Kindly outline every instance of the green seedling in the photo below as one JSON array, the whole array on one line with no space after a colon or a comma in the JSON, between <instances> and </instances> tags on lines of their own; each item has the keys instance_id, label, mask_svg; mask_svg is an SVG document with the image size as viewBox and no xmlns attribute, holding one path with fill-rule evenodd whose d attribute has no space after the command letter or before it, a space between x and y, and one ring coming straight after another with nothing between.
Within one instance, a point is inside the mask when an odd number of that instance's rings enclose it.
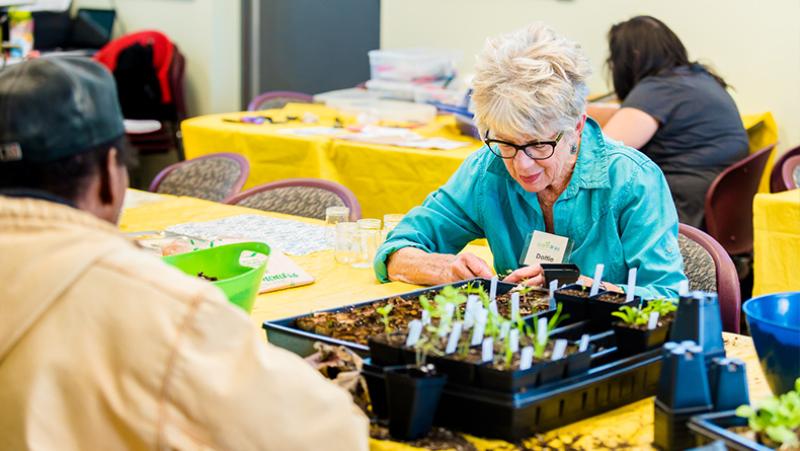
<instances>
[{"instance_id":1,"label":"green seedling","mask_svg":"<svg viewBox=\"0 0 800 451\"><path fill-rule=\"evenodd\" d=\"M384 325L384 332L388 335L391 331L389 320L389 316L393 308L393 304L387 304L382 307L376 308L376 312L381 315L381 320Z\"/></svg>"},{"instance_id":2,"label":"green seedling","mask_svg":"<svg viewBox=\"0 0 800 451\"><path fill-rule=\"evenodd\" d=\"M549 338L541 343L537 340L538 334L538 321L534 321L532 328L526 324L525 327L525 333L530 338L533 343L534 351L534 357L540 359L543 357ZM562 303L558 303L556 309L556 310L547 323L547 331L546 336L549 337L551 332L555 329L565 320L569 318L569 314L561 315L563 307Z\"/></svg>"},{"instance_id":3,"label":"green seedling","mask_svg":"<svg viewBox=\"0 0 800 451\"><path fill-rule=\"evenodd\" d=\"M677 306L671 300L663 299L657 299L651 300L643 310L644 313L648 315L652 312L658 312L660 317L664 317L664 316L674 312L677 310Z\"/></svg>"},{"instance_id":4,"label":"green seedling","mask_svg":"<svg viewBox=\"0 0 800 451\"><path fill-rule=\"evenodd\" d=\"M795 382L795 390L783 394L779 397L773 397L766 399L756 408L744 404L736 409L736 416L747 418L750 429L762 436L766 435L769 439L781 445L781 449L794 449L800 446L800 377Z\"/></svg>"},{"instance_id":5,"label":"green seedling","mask_svg":"<svg viewBox=\"0 0 800 451\"><path fill-rule=\"evenodd\" d=\"M611 315L621 319L626 325L635 326L644 325L648 323L649 313L647 313L643 310L637 307L626 306L622 306L618 311L611 313Z\"/></svg>"}]
</instances>

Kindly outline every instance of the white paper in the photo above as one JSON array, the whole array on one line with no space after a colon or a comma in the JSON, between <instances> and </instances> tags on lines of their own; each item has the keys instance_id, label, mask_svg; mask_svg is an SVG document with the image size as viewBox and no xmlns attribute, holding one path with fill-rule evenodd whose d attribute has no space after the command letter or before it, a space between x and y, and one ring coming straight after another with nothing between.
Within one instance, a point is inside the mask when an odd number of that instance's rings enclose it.
<instances>
[{"instance_id":1,"label":"white paper","mask_svg":"<svg viewBox=\"0 0 800 451\"><path fill-rule=\"evenodd\" d=\"M483 340L482 345L482 362L489 362L493 360L493 354L494 350L493 345L493 341L492 337L488 337Z\"/></svg>"},{"instance_id":2,"label":"white paper","mask_svg":"<svg viewBox=\"0 0 800 451\"><path fill-rule=\"evenodd\" d=\"M597 295L599 291L603 273L604 269L604 264L597 264L593 280L593 283L590 290L590 296Z\"/></svg>"},{"instance_id":3,"label":"white paper","mask_svg":"<svg viewBox=\"0 0 800 451\"><path fill-rule=\"evenodd\" d=\"M657 325L659 318L659 313L654 311L650 313L647 326L648 330L654 330L657 326Z\"/></svg>"},{"instance_id":4,"label":"white paper","mask_svg":"<svg viewBox=\"0 0 800 451\"><path fill-rule=\"evenodd\" d=\"M534 349L530 346L525 346L521 351L519 367L520 370L526 370L531 368L533 359Z\"/></svg>"},{"instance_id":5,"label":"white paper","mask_svg":"<svg viewBox=\"0 0 800 451\"><path fill-rule=\"evenodd\" d=\"M512 329L509 334L509 340L508 344L511 352L516 353L519 349L519 329Z\"/></svg>"},{"instance_id":6,"label":"white paper","mask_svg":"<svg viewBox=\"0 0 800 451\"><path fill-rule=\"evenodd\" d=\"M564 357L568 343L567 339L557 339L555 342L551 358L552 361L558 360Z\"/></svg>"},{"instance_id":7,"label":"white paper","mask_svg":"<svg viewBox=\"0 0 800 451\"><path fill-rule=\"evenodd\" d=\"M462 329L462 322L455 322L449 336L445 352L447 354L451 354L455 352L461 335Z\"/></svg>"},{"instance_id":8,"label":"white paper","mask_svg":"<svg viewBox=\"0 0 800 451\"><path fill-rule=\"evenodd\" d=\"M514 322L520 317L519 310L519 306L520 296L519 292L513 292L511 295L511 318Z\"/></svg>"},{"instance_id":9,"label":"white paper","mask_svg":"<svg viewBox=\"0 0 800 451\"><path fill-rule=\"evenodd\" d=\"M536 340L537 338L537 343L542 344L546 343L549 334L547 329L548 327L548 318L539 318L538 320L537 335Z\"/></svg>"},{"instance_id":10,"label":"white paper","mask_svg":"<svg viewBox=\"0 0 800 451\"><path fill-rule=\"evenodd\" d=\"M527 265L532 265L540 263L562 263L567 256L567 251L569 248L569 238L537 230L532 232L528 248L525 252L523 263Z\"/></svg>"},{"instance_id":11,"label":"white paper","mask_svg":"<svg viewBox=\"0 0 800 451\"><path fill-rule=\"evenodd\" d=\"M496 300L497 287L498 281L498 277L494 275L491 279L490 286L490 301L493 302Z\"/></svg>"},{"instance_id":12,"label":"white paper","mask_svg":"<svg viewBox=\"0 0 800 451\"><path fill-rule=\"evenodd\" d=\"M413 347L418 341L420 337L422 330L422 325L421 321L417 320L412 320L408 326L408 333L406 343L406 347Z\"/></svg>"},{"instance_id":13,"label":"white paper","mask_svg":"<svg viewBox=\"0 0 800 451\"><path fill-rule=\"evenodd\" d=\"M637 268L630 268L628 275L628 281L626 293L626 303L632 301L634 297L634 293L636 285Z\"/></svg>"},{"instance_id":14,"label":"white paper","mask_svg":"<svg viewBox=\"0 0 800 451\"><path fill-rule=\"evenodd\" d=\"M590 343L590 336L587 334L582 334L578 349L580 353L581 352L587 351Z\"/></svg>"}]
</instances>

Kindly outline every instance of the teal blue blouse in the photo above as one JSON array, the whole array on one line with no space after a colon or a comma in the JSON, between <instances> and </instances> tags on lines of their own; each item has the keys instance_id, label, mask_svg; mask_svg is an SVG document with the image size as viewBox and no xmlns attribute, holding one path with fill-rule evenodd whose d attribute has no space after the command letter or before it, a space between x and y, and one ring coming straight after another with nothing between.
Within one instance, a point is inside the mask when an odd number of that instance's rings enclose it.
<instances>
[{"instance_id":1,"label":"teal blue blouse","mask_svg":"<svg viewBox=\"0 0 800 451\"><path fill-rule=\"evenodd\" d=\"M603 280L622 285L627 283L628 268L637 267L637 294L645 298L676 297L680 282L684 280L683 263L678 244L678 218L666 180L657 165L638 151L605 137L597 124L589 118L583 131L579 156L570 182L553 207L554 234L572 238L573 248L570 261L579 267L582 274L593 275L595 266L602 262L605 266ZM422 205L411 210L378 250L374 263L377 279L388 282L386 260L396 250L411 246L430 252L456 254L473 239L486 238L493 254L496 273L501 273L518 268L529 234L534 230L546 231L544 219L536 194L527 192L509 175L502 161L483 147L468 157L446 184L429 195Z\"/></svg>"}]
</instances>

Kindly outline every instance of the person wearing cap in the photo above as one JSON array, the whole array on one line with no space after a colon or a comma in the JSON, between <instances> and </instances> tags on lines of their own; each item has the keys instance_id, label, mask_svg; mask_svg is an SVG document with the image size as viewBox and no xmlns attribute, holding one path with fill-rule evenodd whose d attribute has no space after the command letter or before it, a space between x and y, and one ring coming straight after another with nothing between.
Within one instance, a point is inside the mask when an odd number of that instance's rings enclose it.
<instances>
[{"instance_id":1,"label":"person wearing cap","mask_svg":"<svg viewBox=\"0 0 800 451\"><path fill-rule=\"evenodd\" d=\"M0 280L0 449L300 449L367 449L368 423L345 391L328 382L296 355L268 345L243 312L228 303L221 291L206 282L185 275L128 241L115 227L128 183L123 122L112 75L95 62L81 58L50 58L23 62L0 72Z\"/></svg>"}]
</instances>

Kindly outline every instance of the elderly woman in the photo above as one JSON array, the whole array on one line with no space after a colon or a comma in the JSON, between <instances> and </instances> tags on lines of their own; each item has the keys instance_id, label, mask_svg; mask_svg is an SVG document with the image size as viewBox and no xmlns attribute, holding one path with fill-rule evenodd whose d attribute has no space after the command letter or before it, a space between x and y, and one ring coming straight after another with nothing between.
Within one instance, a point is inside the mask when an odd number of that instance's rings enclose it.
<instances>
[{"instance_id":1,"label":"elderly woman","mask_svg":"<svg viewBox=\"0 0 800 451\"><path fill-rule=\"evenodd\" d=\"M492 271L485 261L469 253L456 254L471 240L486 237L493 254L495 269L500 275L511 271L504 281L540 285L545 281L540 264L519 267L527 239L533 231L544 231L572 239L571 260L585 273L593 273L596 264L605 264L604 281L620 284L626 281L629 268L638 268L637 294L647 297L674 297L681 281L685 280L677 239L678 220L666 181L658 167L640 152L604 137L599 126L585 116L586 79L590 73L589 62L578 44L561 37L542 23L488 41L478 59L473 85L476 122L487 145L468 157L449 181L406 216L378 251L374 267L380 281L394 280L420 284L446 283L476 277L491 277Z\"/></svg>"}]
</instances>

